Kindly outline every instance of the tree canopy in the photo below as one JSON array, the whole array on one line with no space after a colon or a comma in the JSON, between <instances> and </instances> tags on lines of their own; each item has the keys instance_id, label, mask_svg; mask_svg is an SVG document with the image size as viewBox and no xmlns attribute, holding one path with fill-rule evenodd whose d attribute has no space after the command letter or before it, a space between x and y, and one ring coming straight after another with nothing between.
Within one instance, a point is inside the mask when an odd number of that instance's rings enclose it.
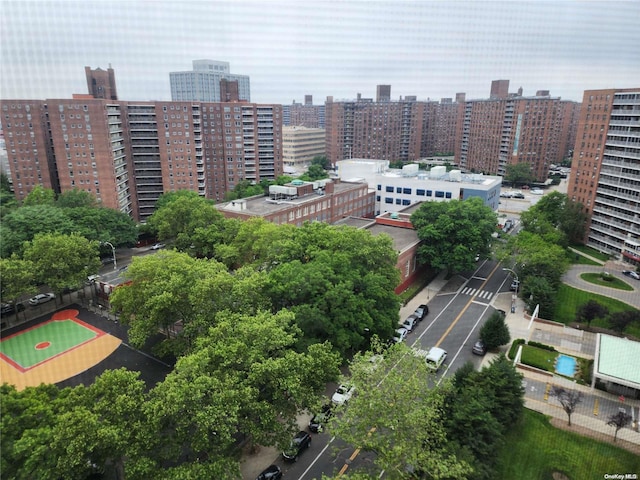
<instances>
[{"instance_id":1,"label":"tree canopy","mask_svg":"<svg viewBox=\"0 0 640 480\"><path fill-rule=\"evenodd\" d=\"M490 252L491 235L496 230L497 218L495 212L484 204L480 198L471 198L463 201L455 200L444 202L424 202L411 217L411 221L416 230L421 243L418 252L418 257L421 263L430 265L435 268L445 268L452 272L467 270L473 267L477 255L487 256Z\"/></svg>"},{"instance_id":2,"label":"tree canopy","mask_svg":"<svg viewBox=\"0 0 640 480\"><path fill-rule=\"evenodd\" d=\"M489 318L481 328L479 335L488 350L492 350L500 346L505 345L510 342L510 333L505 321L504 315L500 312L496 311Z\"/></svg>"},{"instance_id":3,"label":"tree canopy","mask_svg":"<svg viewBox=\"0 0 640 480\"><path fill-rule=\"evenodd\" d=\"M505 181L506 181L514 185L521 185L528 184L535 180L530 164L525 162L514 164L509 164L506 166Z\"/></svg>"}]
</instances>

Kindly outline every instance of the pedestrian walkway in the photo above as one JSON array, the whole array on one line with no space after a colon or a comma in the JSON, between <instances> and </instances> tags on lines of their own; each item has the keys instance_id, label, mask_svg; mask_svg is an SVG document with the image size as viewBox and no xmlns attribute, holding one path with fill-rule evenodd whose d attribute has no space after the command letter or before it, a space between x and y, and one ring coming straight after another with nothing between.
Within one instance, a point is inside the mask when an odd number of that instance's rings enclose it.
<instances>
[{"instance_id":1,"label":"pedestrian walkway","mask_svg":"<svg viewBox=\"0 0 640 480\"><path fill-rule=\"evenodd\" d=\"M568 247L569 250L574 253L590 260L601 265L605 265L606 262L594 257L587 254L579 250L575 249L571 247Z\"/></svg>"}]
</instances>

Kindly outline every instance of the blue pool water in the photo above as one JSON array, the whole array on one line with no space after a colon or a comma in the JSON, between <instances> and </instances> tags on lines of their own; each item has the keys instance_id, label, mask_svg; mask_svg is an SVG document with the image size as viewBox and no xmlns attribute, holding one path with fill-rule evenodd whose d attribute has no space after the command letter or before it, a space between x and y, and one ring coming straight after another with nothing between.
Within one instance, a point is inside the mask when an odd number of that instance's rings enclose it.
<instances>
[{"instance_id":1,"label":"blue pool water","mask_svg":"<svg viewBox=\"0 0 640 480\"><path fill-rule=\"evenodd\" d=\"M558 355L555 368L556 372L562 375L572 377L574 376L576 369L576 359L573 357L565 355Z\"/></svg>"}]
</instances>

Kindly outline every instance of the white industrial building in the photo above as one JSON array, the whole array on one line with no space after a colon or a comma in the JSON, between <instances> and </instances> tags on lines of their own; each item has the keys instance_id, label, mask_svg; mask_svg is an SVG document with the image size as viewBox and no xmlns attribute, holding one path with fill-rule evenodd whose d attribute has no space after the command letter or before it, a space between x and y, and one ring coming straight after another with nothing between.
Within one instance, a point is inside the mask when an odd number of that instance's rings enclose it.
<instances>
[{"instance_id":1,"label":"white industrial building","mask_svg":"<svg viewBox=\"0 0 640 480\"><path fill-rule=\"evenodd\" d=\"M442 166L433 167L429 171L419 170L418 164L409 164L400 169L390 169L388 160L352 159L337 162L337 175L344 181L365 180L371 189L376 190L376 215L382 214L386 212L397 212L413 204L426 201L446 201L454 199L462 200L474 197L480 197L487 206L497 211L499 203L499 197L502 180L501 176L490 176L479 174L464 174L459 170L446 171L446 167Z\"/></svg>"}]
</instances>

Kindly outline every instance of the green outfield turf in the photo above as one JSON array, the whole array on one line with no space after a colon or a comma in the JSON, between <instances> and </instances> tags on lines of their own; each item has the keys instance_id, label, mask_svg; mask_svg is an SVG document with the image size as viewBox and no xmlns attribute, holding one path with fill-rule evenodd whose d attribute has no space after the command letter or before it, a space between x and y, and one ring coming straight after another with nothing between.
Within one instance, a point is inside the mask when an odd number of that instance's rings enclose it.
<instances>
[{"instance_id":1,"label":"green outfield turf","mask_svg":"<svg viewBox=\"0 0 640 480\"><path fill-rule=\"evenodd\" d=\"M52 320L4 339L0 343L0 353L4 359L20 370L26 370L74 348L98 336L101 332L86 325L70 319L66 320Z\"/></svg>"}]
</instances>

